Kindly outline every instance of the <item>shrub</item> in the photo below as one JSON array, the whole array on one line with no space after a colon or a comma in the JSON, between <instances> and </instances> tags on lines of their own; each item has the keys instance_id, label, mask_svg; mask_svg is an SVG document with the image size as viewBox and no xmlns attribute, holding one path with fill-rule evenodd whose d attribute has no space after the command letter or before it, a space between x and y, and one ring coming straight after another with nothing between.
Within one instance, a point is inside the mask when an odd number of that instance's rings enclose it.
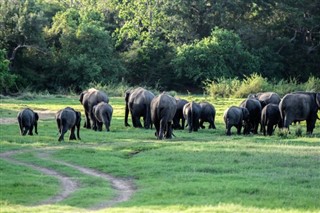
<instances>
[{"instance_id":1,"label":"shrub","mask_svg":"<svg viewBox=\"0 0 320 213\"><path fill-rule=\"evenodd\" d=\"M317 78L313 76L311 76L312 77L309 77L308 81L304 84L305 90L305 91L316 92L320 92L320 78Z\"/></svg>"},{"instance_id":2,"label":"shrub","mask_svg":"<svg viewBox=\"0 0 320 213\"><path fill-rule=\"evenodd\" d=\"M264 78L260 75L256 73L254 73L249 76L246 76L244 80L241 82L241 86L235 92L234 97L238 97L239 98L243 97L247 97L249 94L254 93L266 91L267 88L269 83L268 83L266 78Z\"/></svg>"}]
</instances>

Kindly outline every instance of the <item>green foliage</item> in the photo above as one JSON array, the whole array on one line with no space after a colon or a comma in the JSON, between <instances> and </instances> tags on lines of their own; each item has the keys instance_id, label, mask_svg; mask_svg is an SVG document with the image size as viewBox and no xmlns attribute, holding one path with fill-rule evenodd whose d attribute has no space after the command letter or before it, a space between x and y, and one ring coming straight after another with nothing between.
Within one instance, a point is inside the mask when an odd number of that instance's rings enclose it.
<instances>
[{"instance_id":1,"label":"green foliage","mask_svg":"<svg viewBox=\"0 0 320 213\"><path fill-rule=\"evenodd\" d=\"M273 91L277 93L281 96L283 96L288 93L296 91L311 91L315 92L320 91L319 88L320 79L312 76L309 79L306 83L299 83L294 79L290 79L289 81L283 80L277 81L279 82L270 81L258 74L254 73L254 74L247 76L242 81L236 78L232 79L223 78L213 81L208 80L203 82L206 93L213 97L231 97L242 98L246 97L250 94L255 93L269 91Z\"/></svg>"},{"instance_id":2,"label":"green foliage","mask_svg":"<svg viewBox=\"0 0 320 213\"><path fill-rule=\"evenodd\" d=\"M173 62L178 76L189 79L194 83L199 83L207 79L213 80L223 77L227 78L234 77L240 77L251 73L259 68L258 59L245 49L238 35L231 31L216 28L216 29L212 31L211 36L195 42L189 45L183 45L177 49L177 55Z\"/></svg>"},{"instance_id":3,"label":"green foliage","mask_svg":"<svg viewBox=\"0 0 320 213\"><path fill-rule=\"evenodd\" d=\"M9 61L5 59L5 51L0 49L0 88L1 94L3 94L7 93L11 90L14 90L12 89L15 85L15 81L16 83L17 76L9 72Z\"/></svg>"},{"instance_id":4,"label":"green foliage","mask_svg":"<svg viewBox=\"0 0 320 213\"><path fill-rule=\"evenodd\" d=\"M246 97L250 94L255 93L266 91L269 84L267 81L267 79L262 77L261 75L255 73L249 76L245 76L244 80L241 83L240 87L236 90L235 89L234 97Z\"/></svg>"}]
</instances>

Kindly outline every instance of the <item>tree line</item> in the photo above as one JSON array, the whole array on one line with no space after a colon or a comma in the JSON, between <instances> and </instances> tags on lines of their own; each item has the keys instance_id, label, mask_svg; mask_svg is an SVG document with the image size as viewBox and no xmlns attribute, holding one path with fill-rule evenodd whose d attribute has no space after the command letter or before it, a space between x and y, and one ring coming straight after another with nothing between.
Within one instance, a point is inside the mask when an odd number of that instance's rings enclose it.
<instances>
[{"instance_id":1,"label":"tree line","mask_svg":"<svg viewBox=\"0 0 320 213\"><path fill-rule=\"evenodd\" d=\"M160 89L183 91L201 89L206 80L214 81L223 78L243 78L256 72L264 77L272 80L295 79L300 82L306 82L310 76L320 78L320 2L309 0L294 1L290 0L273 1L257 0L238 0L232 1L216 0L45 0L9 0L0 2L0 67L1 93L13 92L25 88L36 90L58 91L68 87L77 92L87 88L90 83L115 83L124 82L129 85L142 85Z\"/></svg>"}]
</instances>

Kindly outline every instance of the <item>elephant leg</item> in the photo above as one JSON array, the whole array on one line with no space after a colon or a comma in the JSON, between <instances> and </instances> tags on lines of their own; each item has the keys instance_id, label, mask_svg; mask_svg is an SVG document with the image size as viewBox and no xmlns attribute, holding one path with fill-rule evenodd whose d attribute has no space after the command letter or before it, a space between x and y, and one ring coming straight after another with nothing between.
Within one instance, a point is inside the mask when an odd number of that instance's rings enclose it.
<instances>
[{"instance_id":1,"label":"elephant leg","mask_svg":"<svg viewBox=\"0 0 320 213\"><path fill-rule=\"evenodd\" d=\"M273 131L273 124L269 122L267 128L267 133L270 137L272 135Z\"/></svg>"},{"instance_id":2,"label":"elephant leg","mask_svg":"<svg viewBox=\"0 0 320 213\"><path fill-rule=\"evenodd\" d=\"M172 139L172 134L173 130L171 122L168 122L167 125L166 135L166 139Z\"/></svg>"},{"instance_id":3,"label":"elephant leg","mask_svg":"<svg viewBox=\"0 0 320 213\"><path fill-rule=\"evenodd\" d=\"M97 121L97 129L98 131L102 131L103 122ZM105 124L105 126L106 126L106 125Z\"/></svg>"},{"instance_id":4,"label":"elephant leg","mask_svg":"<svg viewBox=\"0 0 320 213\"><path fill-rule=\"evenodd\" d=\"M19 117L19 121L17 122L19 122L20 134L23 135L23 128L21 119Z\"/></svg>"},{"instance_id":5,"label":"elephant leg","mask_svg":"<svg viewBox=\"0 0 320 213\"><path fill-rule=\"evenodd\" d=\"M237 134L240 135L241 133L242 125L241 124L236 126L237 130Z\"/></svg>"},{"instance_id":6,"label":"elephant leg","mask_svg":"<svg viewBox=\"0 0 320 213\"><path fill-rule=\"evenodd\" d=\"M85 111L85 117L84 128L91 129L91 125L89 115L86 109Z\"/></svg>"},{"instance_id":7,"label":"elephant leg","mask_svg":"<svg viewBox=\"0 0 320 213\"><path fill-rule=\"evenodd\" d=\"M230 136L231 134L231 125L228 125L227 123L226 128L226 135Z\"/></svg>"},{"instance_id":8,"label":"elephant leg","mask_svg":"<svg viewBox=\"0 0 320 213\"><path fill-rule=\"evenodd\" d=\"M59 137L58 141L64 141L64 136L68 129L64 126L62 126L61 131L60 137Z\"/></svg>"},{"instance_id":9,"label":"elephant leg","mask_svg":"<svg viewBox=\"0 0 320 213\"><path fill-rule=\"evenodd\" d=\"M28 135L33 135L33 125L31 125L30 129L29 127Z\"/></svg>"},{"instance_id":10,"label":"elephant leg","mask_svg":"<svg viewBox=\"0 0 320 213\"><path fill-rule=\"evenodd\" d=\"M69 141L70 140L76 140L75 131L75 126L73 126L70 131Z\"/></svg>"},{"instance_id":11,"label":"elephant leg","mask_svg":"<svg viewBox=\"0 0 320 213\"><path fill-rule=\"evenodd\" d=\"M162 140L164 136L164 132L167 128L167 121L166 123L165 119L161 119L160 122L159 137L160 140Z\"/></svg>"},{"instance_id":12,"label":"elephant leg","mask_svg":"<svg viewBox=\"0 0 320 213\"><path fill-rule=\"evenodd\" d=\"M132 119L133 125L135 128L142 128L142 125L140 121L140 117L132 115Z\"/></svg>"},{"instance_id":13,"label":"elephant leg","mask_svg":"<svg viewBox=\"0 0 320 213\"><path fill-rule=\"evenodd\" d=\"M182 125L180 129L184 129L185 123L185 118L184 117L180 120L182 120Z\"/></svg>"},{"instance_id":14,"label":"elephant leg","mask_svg":"<svg viewBox=\"0 0 320 213\"><path fill-rule=\"evenodd\" d=\"M156 130L155 135L157 138L158 140L159 138L159 133L160 127L160 123L156 121L154 124Z\"/></svg>"},{"instance_id":15,"label":"elephant leg","mask_svg":"<svg viewBox=\"0 0 320 213\"><path fill-rule=\"evenodd\" d=\"M25 126L24 129L22 136L23 135L24 136L28 133L29 129L30 128Z\"/></svg>"},{"instance_id":16,"label":"elephant leg","mask_svg":"<svg viewBox=\"0 0 320 213\"><path fill-rule=\"evenodd\" d=\"M307 127L307 134L312 134L313 132L313 128L314 130L315 126L316 119L312 120L314 119L308 119L307 121L306 119Z\"/></svg>"}]
</instances>

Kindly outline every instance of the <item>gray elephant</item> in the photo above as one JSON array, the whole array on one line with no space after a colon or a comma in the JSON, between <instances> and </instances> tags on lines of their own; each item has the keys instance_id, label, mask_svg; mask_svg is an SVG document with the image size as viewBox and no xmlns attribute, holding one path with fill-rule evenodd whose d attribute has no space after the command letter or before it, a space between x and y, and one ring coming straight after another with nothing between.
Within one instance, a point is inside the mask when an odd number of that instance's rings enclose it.
<instances>
[{"instance_id":1,"label":"gray elephant","mask_svg":"<svg viewBox=\"0 0 320 213\"><path fill-rule=\"evenodd\" d=\"M33 135L33 128L35 128L35 133L38 134L37 129L37 124L39 117L38 113L35 112L29 108L25 108L18 113L17 117L20 129L21 136L22 135L26 135L28 131L29 136L30 135Z\"/></svg>"},{"instance_id":2,"label":"gray elephant","mask_svg":"<svg viewBox=\"0 0 320 213\"><path fill-rule=\"evenodd\" d=\"M188 103L188 101L184 99L182 99L176 98L177 104L177 109L175 115L173 119L173 128L176 129L184 129L185 121L185 119L183 115L183 109L184 105ZM181 126L180 123L180 119L181 121Z\"/></svg>"},{"instance_id":3,"label":"gray elephant","mask_svg":"<svg viewBox=\"0 0 320 213\"><path fill-rule=\"evenodd\" d=\"M284 96L279 105L280 113L284 128L289 128L292 122L297 121L302 121L306 120L307 126L307 134L312 134L315 127L315 124L318 117L317 114L318 110L320 107L320 93L310 92L296 92L294 93L290 93Z\"/></svg>"},{"instance_id":4,"label":"gray elephant","mask_svg":"<svg viewBox=\"0 0 320 213\"><path fill-rule=\"evenodd\" d=\"M150 107L151 105L151 119L156 129L156 133L157 139L158 139L162 140L163 138L170 139L172 138L173 132L172 124L174 115L175 115L177 107L176 99L166 93L162 93L154 98L151 102Z\"/></svg>"},{"instance_id":5,"label":"gray elephant","mask_svg":"<svg viewBox=\"0 0 320 213\"><path fill-rule=\"evenodd\" d=\"M250 114L249 120L250 130L251 131L255 134L259 133L258 132L258 128L261 120L261 112L262 108L260 103L258 100L249 98L245 100L240 104L240 107L244 107L247 108Z\"/></svg>"},{"instance_id":6,"label":"gray elephant","mask_svg":"<svg viewBox=\"0 0 320 213\"><path fill-rule=\"evenodd\" d=\"M234 125L237 129L237 134L241 134L241 130L243 126L244 128L244 129L243 133L246 134L250 131L248 123L249 122L250 114L247 108L234 106L229 107L224 113L224 120L226 127L226 135L230 136L231 134L231 129Z\"/></svg>"},{"instance_id":7,"label":"gray elephant","mask_svg":"<svg viewBox=\"0 0 320 213\"><path fill-rule=\"evenodd\" d=\"M151 126L150 105L151 102L154 97L153 93L143 88L139 87L134 89L133 89L126 92L125 95L126 106L125 109L125 121L124 119L125 126L130 126L128 122L128 118L129 112L130 111L132 119L132 123L135 128L142 128L142 125L139 118L143 117L144 123L144 128L149 129Z\"/></svg>"},{"instance_id":8,"label":"gray elephant","mask_svg":"<svg viewBox=\"0 0 320 213\"><path fill-rule=\"evenodd\" d=\"M190 133L193 131L198 131L200 125L199 121L201 113L201 106L197 103L193 101L184 105L183 110L184 117L187 121L188 128Z\"/></svg>"},{"instance_id":9,"label":"gray elephant","mask_svg":"<svg viewBox=\"0 0 320 213\"><path fill-rule=\"evenodd\" d=\"M104 102L100 102L100 103L94 106L93 109L93 114L95 115L96 121L97 130L100 131L102 131L102 126L104 123L106 130L106 131L110 131L110 126L112 118L113 109L111 105L107 103Z\"/></svg>"},{"instance_id":10,"label":"gray elephant","mask_svg":"<svg viewBox=\"0 0 320 213\"><path fill-rule=\"evenodd\" d=\"M92 110L95 105L101 102L104 102L109 103L109 99L107 95L102 91L92 88L87 90L86 90L81 93L79 99L80 103L83 105L85 113L85 118L84 127L88 129L92 128L92 129L96 130L97 129L96 124L96 120ZM92 123L92 127L91 125Z\"/></svg>"},{"instance_id":11,"label":"gray elephant","mask_svg":"<svg viewBox=\"0 0 320 213\"><path fill-rule=\"evenodd\" d=\"M281 100L280 96L277 93L273 92L265 92L261 93L251 94L247 97L249 98L253 98L257 99L260 103L261 104L261 108L263 108L268 104L279 104Z\"/></svg>"},{"instance_id":12,"label":"gray elephant","mask_svg":"<svg viewBox=\"0 0 320 213\"><path fill-rule=\"evenodd\" d=\"M58 128L60 135L58 141L63 141L65 133L70 129L71 131L70 135L69 140L76 140L75 132L75 128L77 128L77 137L79 141L80 139L80 135L79 135L81 119L81 114L79 111L75 111L74 109L70 107L67 107L63 109L58 111L55 116L57 123Z\"/></svg>"},{"instance_id":13,"label":"gray elephant","mask_svg":"<svg viewBox=\"0 0 320 213\"><path fill-rule=\"evenodd\" d=\"M270 137L274 131L275 127L277 126L280 128L282 128L282 124L281 119L279 107L277 104L268 104L262 109L261 118L261 128L264 135L268 134ZM266 128L267 125L267 130Z\"/></svg>"},{"instance_id":14,"label":"gray elephant","mask_svg":"<svg viewBox=\"0 0 320 213\"><path fill-rule=\"evenodd\" d=\"M203 129L206 127L202 124L205 122L209 122L209 129L216 129L215 123L215 117L216 113L215 109L213 105L207 102L200 102L199 104L201 108L200 119L200 127Z\"/></svg>"}]
</instances>

